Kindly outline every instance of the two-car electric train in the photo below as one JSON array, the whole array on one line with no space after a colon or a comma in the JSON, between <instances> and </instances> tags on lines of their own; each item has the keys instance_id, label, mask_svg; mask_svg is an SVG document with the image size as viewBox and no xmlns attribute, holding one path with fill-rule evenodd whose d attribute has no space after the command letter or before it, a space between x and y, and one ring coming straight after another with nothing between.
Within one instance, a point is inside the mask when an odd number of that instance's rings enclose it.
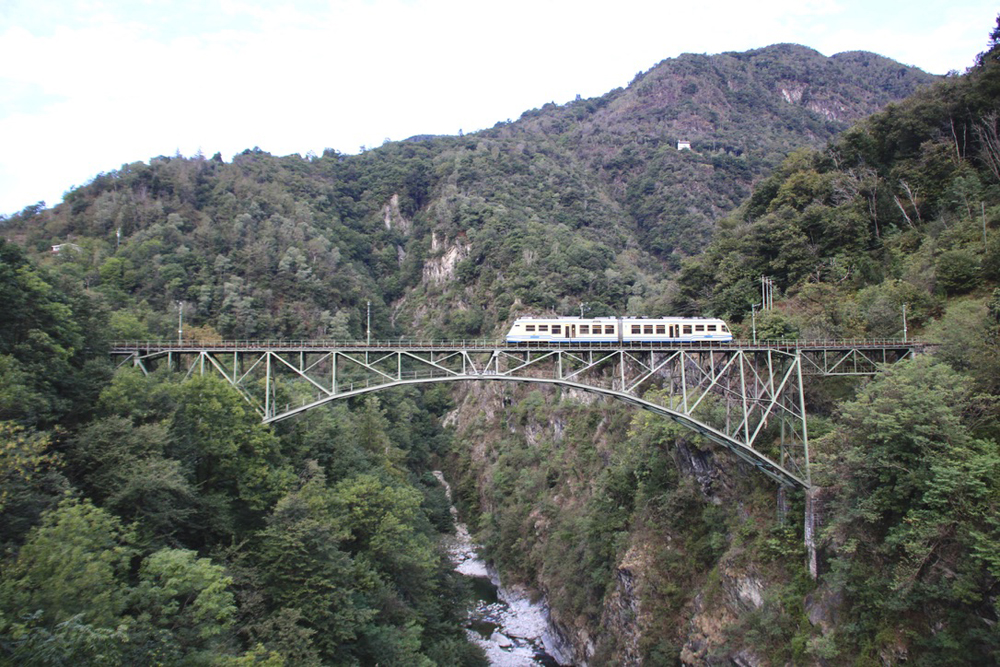
<instances>
[{"instance_id":1,"label":"two-car electric train","mask_svg":"<svg viewBox=\"0 0 1000 667\"><path fill-rule=\"evenodd\" d=\"M577 317L541 318L521 317L515 321L506 337L506 342L510 344L537 342L562 343L626 343L641 342L674 343L709 341L727 342L732 340L732 335L723 320L712 318L693 318L671 317L664 318L614 317L583 318Z\"/></svg>"}]
</instances>

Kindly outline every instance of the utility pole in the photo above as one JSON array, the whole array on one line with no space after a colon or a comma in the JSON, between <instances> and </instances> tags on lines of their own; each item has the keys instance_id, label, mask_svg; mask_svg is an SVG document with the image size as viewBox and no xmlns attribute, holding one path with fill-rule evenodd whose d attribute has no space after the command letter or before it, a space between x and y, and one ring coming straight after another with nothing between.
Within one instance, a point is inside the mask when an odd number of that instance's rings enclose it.
<instances>
[{"instance_id":1,"label":"utility pole","mask_svg":"<svg viewBox=\"0 0 1000 667\"><path fill-rule=\"evenodd\" d=\"M773 308L773 281L771 278L761 275L761 293L762 297L761 306L761 310L769 310Z\"/></svg>"},{"instance_id":2,"label":"utility pole","mask_svg":"<svg viewBox=\"0 0 1000 667\"><path fill-rule=\"evenodd\" d=\"M182 335L183 333L182 320L184 301L178 301L176 302L178 309L178 344L182 344Z\"/></svg>"},{"instance_id":3,"label":"utility pole","mask_svg":"<svg viewBox=\"0 0 1000 667\"><path fill-rule=\"evenodd\" d=\"M371 318L370 299L367 303L367 342L370 346L371 340Z\"/></svg>"},{"instance_id":4,"label":"utility pole","mask_svg":"<svg viewBox=\"0 0 1000 667\"><path fill-rule=\"evenodd\" d=\"M906 308L906 304L902 305L903 329L903 343L907 342L907 327Z\"/></svg>"},{"instance_id":5,"label":"utility pole","mask_svg":"<svg viewBox=\"0 0 1000 667\"><path fill-rule=\"evenodd\" d=\"M756 309L763 304L752 304L752 329L753 343L757 344L756 325L755 321L756 319Z\"/></svg>"},{"instance_id":6,"label":"utility pole","mask_svg":"<svg viewBox=\"0 0 1000 667\"><path fill-rule=\"evenodd\" d=\"M580 318L582 319L584 316L584 309L586 304L582 302L581 301L580 308Z\"/></svg>"}]
</instances>

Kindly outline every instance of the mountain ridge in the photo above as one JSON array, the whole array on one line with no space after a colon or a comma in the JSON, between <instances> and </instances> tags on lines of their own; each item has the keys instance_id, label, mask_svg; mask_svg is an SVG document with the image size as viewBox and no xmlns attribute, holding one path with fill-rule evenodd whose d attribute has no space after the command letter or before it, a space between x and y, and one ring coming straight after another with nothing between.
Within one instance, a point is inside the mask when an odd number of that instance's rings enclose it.
<instances>
[{"instance_id":1,"label":"mountain ridge","mask_svg":"<svg viewBox=\"0 0 1000 667\"><path fill-rule=\"evenodd\" d=\"M554 630L571 641L576 664L825 664L954 662L956 645L970 662L989 665L998 653L1000 428L996 407L1000 310L1000 179L997 50L983 56L977 72L931 85L838 133L841 123L808 108L810 98L876 105L875 94L856 96L823 58L791 45L739 57L690 57L602 98L548 106L482 133L387 144L356 156L273 156L255 147L231 159L160 157L101 175L50 210L32 206L2 226L35 256L0 239L0 374L0 434L15 463L0 470L0 655L25 656L99 650L122 664L140 663L155 650L166 663L226 656L271 664L482 664L461 628L464 597L432 539L450 528L448 502L429 471L446 470L470 526L507 583L523 583L548 599ZM399 388L315 410L269 428L213 373L181 382L182 373L113 369L106 358L108 339L350 339L498 337L515 315L724 314L737 337L767 340L799 336L896 336L902 322L941 337L939 353L898 364L861 387L848 378L804 379L814 499L819 501L818 581L803 567L803 495L781 492L745 464L669 420L582 392L519 382ZM172 570L215 593L212 624L177 611L177 590L159 585ZM78 574L113 551L122 555L98 582L117 599L95 605L79 596ZM755 449L779 461L786 441L780 405L755 438ZM315 385L276 381L268 387L276 404L314 396ZM696 120L722 130L679 151L674 130ZM756 311L762 274L775 279L775 307ZM658 401L674 378L651 372L643 395ZM698 409L721 412L734 394L707 392ZM880 60L863 58L873 79L896 81ZM52 577L51 553L66 576Z\"/></svg>"},{"instance_id":2,"label":"mountain ridge","mask_svg":"<svg viewBox=\"0 0 1000 667\"><path fill-rule=\"evenodd\" d=\"M58 243L90 238L91 251L69 260L86 263L97 287L119 262L129 266L119 304L146 299L154 311L180 300L197 305L190 323L217 327L223 335L316 335L326 328L323 322L342 311L356 335L362 330L357 306L370 299L380 302L375 325L387 334L470 335L496 331L512 306L533 310L575 310L586 300L596 312L664 310L670 274L708 242L716 219L733 209L787 152L802 145L821 145L846 125L808 109L802 99L843 99L857 116L899 92L936 79L872 55L853 75L862 78L890 66L904 73L898 86L877 95L860 95L852 84L837 92L835 73L851 70L804 46L780 45L742 54L692 55L662 61L624 88L599 97L527 111L516 121L459 137L418 136L347 157L329 149L320 156L274 156L255 147L231 159L167 157L126 165L68 193L63 203L47 211L32 207L6 221L6 232L42 253ZM310 289L287 293L272 280L283 269L308 274ZM455 307L436 314L420 304L441 298ZM384 210L395 199L395 213L406 225L386 225ZM776 84L791 80L805 87L783 96ZM164 317L150 317L151 329L169 331ZM691 139L693 151L677 151L678 138ZM711 136L686 131L704 126L720 128ZM174 246L188 249L183 260L169 252ZM446 271L434 264L450 252ZM447 278L425 284L424 273ZM335 294L324 293L323 284L339 285ZM251 317L246 305L253 303L261 314Z\"/></svg>"}]
</instances>

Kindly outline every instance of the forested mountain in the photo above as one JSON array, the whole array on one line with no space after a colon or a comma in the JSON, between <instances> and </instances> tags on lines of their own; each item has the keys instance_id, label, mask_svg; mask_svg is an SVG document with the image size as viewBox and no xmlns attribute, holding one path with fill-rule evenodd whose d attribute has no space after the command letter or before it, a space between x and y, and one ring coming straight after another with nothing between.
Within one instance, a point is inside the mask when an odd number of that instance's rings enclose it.
<instances>
[{"instance_id":1,"label":"forested mountain","mask_svg":"<svg viewBox=\"0 0 1000 667\"><path fill-rule=\"evenodd\" d=\"M353 155L277 157L255 148L234 157L161 157L102 174L54 207L32 206L4 221L0 250L0 434L0 534L6 558L0 579L0 660L44 664L266 664L482 664L461 630L465 592L434 541L452 526L443 492L428 470L441 465L455 481L463 510L504 576L543 593L578 662L615 664L945 661L957 645L969 659L996 661L997 509L998 246L997 53L995 45L968 74L940 80L870 53L847 53L827 58L803 46L779 45L753 51L667 60L603 97L544 107L485 131L460 137L417 137ZM773 276L781 289L775 308L758 321L758 336L896 335L905 303L914 326L945 341L939 356L901 367L869 385L810 386L818 473L829 508L820 581L804 576L800 527L774 519L774 487L676 427L627 408L553 390L480 388L412 390L314 412L272 430L221 382L112 369L104 356L108 339L174 337L180 306L187 338L364 338L364 302L372 301L373 336L493 337L522 314L718 314L740 331L762 273Z\"/></svg>"},{"instance_id":2,"label":"forested mountain","mask_svg":"<svg viewBox=\"0 0 1000 667\"><path fill-rule=\"evenodd\" d=\"M909 94L932 78L918 70L867 52L843 53L827 58L812 49L792 44L782 44L752 51L712 56L689 54L664 62L635 78L628 88L614 91L602 97L525 113L518 123L493 129L494 136L531 138L540 135L566 148L580 164L596 175L610 196L620 205L643 246L663 258L699 252L710 235L713 222L748 197L751 184L791 150L804 145L822 145L851 122ZM678 141L689 142L693 153L678 152Z\"/></svg>"},{"instance_id":3,"label":"forested mountain","mask_svg":"<svg viewBox=\"0 0 1000 667\"><path fill-rule=\"evenodd\" d=\"M357 156L275 157L254 148L232 159L160 157L101 175L50 211L30 207L7 222L6 235L43 254L54 244L73 241L81 249L63 253L56 259L88 286L105 294L113 310L128 305L143 326L120 335L167 335L173 328L166 312L183 299L190 324L212 326L225 337L360 336L363 304L371 298L378 334L491 335L516 300L520 309L574 311L581 300L595 313L664 311L669 290L662 282L680 258L704 248L713 218L731 210L749 194L751 185L798 145L821 145L854 119L929 82L930 76L870 54L844 54L829 59L802 47L782 45L743 54L686 56L657 65L624 90L560 107L552 104L474 136L429 138L385 145ZM677 151L677 139L690 139L694 151Z\"/></svg>"},{"instance_id":4,"label":"forested mountain","mask_svg":"<svg viewBox=\"0 0 1000 667\"><path fill-rule=\"evenodd\" d=\"M801 534L776 519L772 492L729 460L663 420L572 396L540 393L468 396L463 405L469 452L456 452L481 508L481 532L506 570L541 584L554 602L557 620L578 649L577 660L604 663L817 664L992 664L998 661L998 515L1000 331L1000 172L997 168L1000 26L976 69L923 90L855 124L821 150L798 149L755 187L752 196L722 219L704 252L684 260L670 304L679 312L714 313L738 324L760 298L759 277L772 276L782 294L777 307L758 316L756 334L765 338L900 337L904 326L942 344L935 354L891 369L865 386L826 381L809 383L815 497L824 520L819 581L808 581L790 565L802 558ZM515 427L499 433L474 415L509 403Z\"/></svg>"}]
</instances>

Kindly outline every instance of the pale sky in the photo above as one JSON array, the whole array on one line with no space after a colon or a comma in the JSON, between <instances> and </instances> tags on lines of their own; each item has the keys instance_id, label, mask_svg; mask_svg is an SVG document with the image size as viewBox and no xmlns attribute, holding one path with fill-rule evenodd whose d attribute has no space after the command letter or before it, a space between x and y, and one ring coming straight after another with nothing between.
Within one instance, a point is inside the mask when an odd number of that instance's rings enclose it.
<instances>
[{"instance_id":1,"label":"pale sky","mask_svg":"<svg viewBox=\"0 0 1000 667\"><path fill-rule=\"evenodd\" d=\"M681 2L666 0L511 0L491 3L457 0L0 0L0 213L9 214L42 200L53 207L70 188L128 163L163 155L221 154L226 159L255 145L275 155L319 153L328 147L347 153L420 134L454 134L486 128L548 103L600 96L665 59L686 53L741 51L782 42L800 43L828 55L850 50L872 51L936 74L965 70L985 47L1000 7L986 0L700 0Z\"/></svg>"}]
</instances>

